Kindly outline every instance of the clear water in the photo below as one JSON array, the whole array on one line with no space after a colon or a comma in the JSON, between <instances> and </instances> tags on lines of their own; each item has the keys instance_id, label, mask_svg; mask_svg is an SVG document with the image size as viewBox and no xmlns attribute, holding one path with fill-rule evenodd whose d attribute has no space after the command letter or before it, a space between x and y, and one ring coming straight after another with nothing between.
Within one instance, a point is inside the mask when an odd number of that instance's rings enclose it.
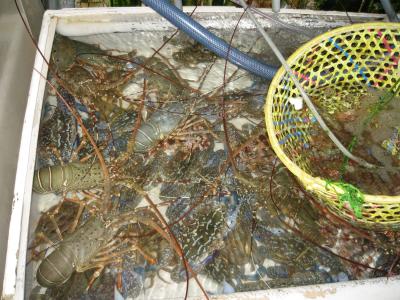
<instances>
[{"instance_id":1,"label":"clear water","mask_svg":"<svg viewBox=\"0 0 400 300\"><path fill-rule=\"evenodd\" d=\"M332 221L295 181L270 148L264 127L263 107L267 84L262 80L246 73L218 58L181 35L171 40L153 58L149 59L166 39L165 32L99 35L82 38L111 51L117 58L106 56L110 53L60 37L55 40L52 61L61 78L49 75L60 94L49 88L44 106L38 144L37 169L79 161L94 165L98 160L81 127L62 101L61 96L77 111L103 156L112 181L110 194L111 212L106 212L100 207L107 197L102 185L93 180L93 189L83 191L76 188L68 192L75 178L89 179L89 174L66 180L61 191L54 188L55 174L51 175L53 184L45 187L49 194L37 196L34 192L34 205L36 212L31 219L32 227L29 260L36 249L35 259L27 266L27 294L36 297L63 299L120 299L124 298L157 299L181 298L185 295L186 273L176 247L167 233L162 237L147 221L163 227L143 194L151 199L168 222L191 267L206 292L211 295L263 289L344 281L385 275L394 257L392 249L395 236L356 231ZM65 284L46 290L35 281L36 268L51 251L58 251L61 244L57 228L64 239L71 235L73 220L77 220L77 228L101 213L110 221L124 220L117 231L86 263L93 267L84 272L74 272ZM271 64L276 63L256 34L241 30L234 38L233 45ZM286 56L307 39L299 34L291 35L278 30L272 33ZM101 274L88 291L87 287L95 269L95 259L109 259ZM199 285L190 278L189 295L202 295ZM144 130L151 140L144 152L137 142L146 140L141 134ZM163 134L152 134L145 124L151 124L167 132ZM50 208L63 199L64 203L57 212ZM138 217L139 224L122 217L127 215ZM92 250L82 242L80 251L87 253ZM128 251L128 244L140 247L141 251ZM91 234L78 235L82 240L90 240ZM82 213L78 219L79 203L84 203ZM37 238L42 231L49 240Z\"/></svg>"}]
</instances>

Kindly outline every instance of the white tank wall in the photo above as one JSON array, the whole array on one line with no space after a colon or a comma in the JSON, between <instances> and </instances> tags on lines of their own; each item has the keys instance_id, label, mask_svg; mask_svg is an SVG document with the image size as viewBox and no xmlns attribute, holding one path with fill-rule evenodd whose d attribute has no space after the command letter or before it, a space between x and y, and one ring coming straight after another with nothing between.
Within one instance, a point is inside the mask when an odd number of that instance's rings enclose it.
<instances>
[{"instance_id":1,"label":"white tank wall","mask_svg":"<svg viewBox=\"0 0 400 300\"><path fill-rule=\"evenodd\" d=\"M13 196L14 183L18 157L18 151L19 147L22 127L34 59L35 51L17 12L14 1L0 1L0 135L1 139L0 144L0 236L0 289L2 289L9 223ZM27 1L18 1L29 11L28 16L28 21L34 34L39 34L43 10L41 5L40 0L29 0Z\"/></svg>"}]
</instances>

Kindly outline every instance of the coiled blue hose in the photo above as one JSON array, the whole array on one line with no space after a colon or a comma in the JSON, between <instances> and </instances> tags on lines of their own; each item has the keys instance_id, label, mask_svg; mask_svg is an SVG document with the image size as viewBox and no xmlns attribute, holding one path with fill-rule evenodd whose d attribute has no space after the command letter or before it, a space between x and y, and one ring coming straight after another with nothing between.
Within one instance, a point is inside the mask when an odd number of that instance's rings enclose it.
<instances>
[{"instance_id":1,"label":"coiled blue hose","mask_svg":"<svg viewBox=\"0 0 400 300\"><path fill-rule=\"evenodd\" d=\"M217 55L223 58L227 58L232 63L243 69L268 80L272 80L278 68L276 67L267 65L230 46L223 40L219 38L191 18L182 11L177 8L167 0L141 0L144 4L150 7L170 22L179 29L184 32L192 38Z\"/></svg>"}]
</instances>

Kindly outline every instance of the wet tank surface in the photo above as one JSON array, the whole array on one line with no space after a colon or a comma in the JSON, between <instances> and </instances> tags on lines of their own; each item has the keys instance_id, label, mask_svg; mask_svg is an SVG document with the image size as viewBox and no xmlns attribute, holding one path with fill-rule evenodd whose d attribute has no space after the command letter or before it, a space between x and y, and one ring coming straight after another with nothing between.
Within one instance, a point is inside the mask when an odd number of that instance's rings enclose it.
<instances>
[{"instance_id":1,"label":"wet tank surface","mask_svg":"<svg viewBox=\"0 0 400 300\"><path fill-rule=\"evenodd\" d=\"M267 82L240 70L179 33L160 31L137 33L113 33L106 51L96 46L96 41L104 40L102 35L90 36L91 44L84 44L85 37L72 39L56 34L53 46L45 100L43 105L33 186L34 200L39 203L40 213L32 216L26 279L26 295L32 299L162 299L172 296L183 297L190 277L189 294L201 295L201 290L210 295L379 277L397 273L396 260L396 234L392 232L373 233L351 227L327 212L298 184L271 150L265 130L263 110ZM277 64L264 43L255 32L239 28L232 39L232 45L270 64ZM287 57L301 44L320 33L320 29L291 33L284 29L268 29ZM112 40L129 41L122 46L114 49ZM234 29L230 33L216 32L229 42Z\"/></svg>"}]
</instances>

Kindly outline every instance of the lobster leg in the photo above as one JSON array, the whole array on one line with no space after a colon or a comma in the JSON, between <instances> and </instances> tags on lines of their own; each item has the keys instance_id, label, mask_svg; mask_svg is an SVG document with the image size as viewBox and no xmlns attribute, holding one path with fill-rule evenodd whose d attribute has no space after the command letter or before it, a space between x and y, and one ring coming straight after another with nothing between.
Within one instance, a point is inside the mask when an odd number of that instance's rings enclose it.
<instances>
[{"instance_id":1,"label":"lobster leg","mask_svg":"<svg viewBox=\"0 0 400 300\"><path fill-rule=\"evenodd\" d=\"M55 228L57 234L60 241L63 240L63 237L61 233L60 229L56 221L55 222L54 214L49 214L48 216L51 222Z\"/></svg>"},{"instance_id":2,"label":"lobster leg","mask_svg":"<svg viewBox=\"0 0 400 300\"><path fill-rule=\"evenodd\" d=\"M99 266L98 266L96 270L93 274L90 280L89 281L88 285L86 289L88 291L91 287L95 281L101 274L103 271L105 267L105 265L101 265Z\"/></svg>"},{"instance_id":3,"label":"lobster leg","mask_svg":"<svg viewBox=\"0 0 400 300\"><path fill-rule=\"evenodd\" d=\"M66 232L74 232L86 203L76 198L66 198L64 197L57 205L52 208L41 217L41 221L46 220L50 221L50 226L55 232L57 236L56 238L49 238L48 232L39 231L35 233L35 236L29 247L32 250L31 259L28 261L37 259L51 247L55 247L57 244L63 240L63 234ZM74 212L75 217L73 222L66 227L58 224L58 219L57 217L62 209L62 206L67 202L75 204L79 206L77 214ZM35 249L41 245L49 245L42 249L37 250ZM49 226L46 227L49 228Z\"/></svg>"},{"instance_id":4,"label":"lobster leg","mask_svg":"<svg viewBox=\"0 0 400 300\"><path fill-rule=\"evenodd\" d=\"M71 198L63 198L64 200L62 201L68 201L76 204L79 206L78 211L75 217L73 223L72 221L71 227L69 230L69 232L74 232L79 222L79 220L81 216L86 205L82 200Z\"/></svg>"},{"instance_id":5,"label":"lobster leg","mask_svg":"<svg viewBox=\"0 0 400 300\"><path fill-rule=\"evenodd\" d=\"M73 161L78 160L78 154L86 144L87 142L86 143L86 138L84 135L83 137L79 144L77 148L75 149L74 150L71 156L71 161Z\"/></svg>"},{"instance_id":6,"label":"lobster leg","mask_svg":"<svg viewBox=\"0 0 400 300\"><path fill-rule=\"evenodd\" d=\"M95 257L101 257L93 260L96 261L104 259L102 257L106 257L106 259L117 256L127 253L135 251L137 251L151 264L155 264L157 260L143 250L142 247L135 242L130 241L130 239L126 238L116 243L115 239L106 246L106 249L98 253L99 254ZM111 253L117 249L122 247L124 245L128 245L128 248L115 253Z\"/></svg>"},{"instance_id":7,"label":"lobster leg","mask_svg":"<svg viewBox=\"0 0 400 300\"><path fill-rule=\"evenodd\" d=\"M203 118L200 118L195 116L195 117L190 118L186 121L184 125L180 130L173 134L175 136L182 136L194 134L208 134L212 135L215 139L219 139L219 138L212 130L208 121ZM194 128L193 129L192 131L188 131L186 130L190 128ZM205 127L204 129L202 128Z\"/></svg>"},{"instance_id":8,"label":"lobster leg","mask_svg":"<svg viewBox=\"0 0 400 300\"><path fill-rule=\"evenodd\" d=\"M77 269L78 272L83 272L89 269L97 268L96 269L96 270L93 274L90 280L88 285L87 290L89 290L95 281L101 274L106 266L114 263L119 264L121 263L123 254L125 254L139 249L141 248L136 245L135 245L128 248L108 255L103 257L96 258L92 260L90 265L86 266L87 267ZM151 259L150 263L155 263L155 259L146 254L145 258L148 259L147 258ZM144 253L144 251L140 250L141 253Z\"/></svg>"},{"instance_id":9,"label":"lobster leg","mask_svg":"<svg viewBox=\"0 0 400 300\"><path fill-rule=\"evenodd\" d=\"M69 202L78 205L78 211L75 216L73 221L70 226L69 230L63 230L63 232L67 231L68 232L74 232L78 224L79 220L86 205L83 200L76 198L71 198L63 197L61 201L50 211L45 214L48 219L49 219L55 230L59 241L63 241L63 235L62 231L57 223L55 216L59 214L62 206L67 202ZM40 232L36 234L40 241L43 241L50 244L54 244L54 242L49 239L44 232ZM40 243L36 242L36 246Z\"/></svg>"},{"instance_id":10,"label":"lobster leg","mask_svg":"<svg viewBox=\"0 0 400 300\"><path fill-rule=\"evenodd\" d=\"M62 156L59 149L57 147L53 146L49 146L47 150L51 152L55 155L57 159L60 163L61 166L65 165L64 164L64 160L63 162Z\"/></svg>"},{"instance_id":11,"label":"lobster leg","mask_svg":"<svg viewBox=\"0 0 400 300\"><path fill-rule=\"evenodd\" d=\"M150 264L154 265L156 263L156 259L155 259L144 251L139 245L136 245L135 248Z\"/></svg>"},{"instance_id":12,"label":"lobster leg","mask_svg":"<svg viewBox=\"0 0 400 300\"><path fill-rule=\"evenodd\" d=\"M42 255L46 254L44 253L48 250L48 246L44 249L40 250L36 250L36 246L37 247L42 244L46 244L50 245L50 247L54 245L55 244L52 240L47 237L47 235L42 232L38 232L35 236L35 238L29 248L31 251L31 256L28 261L28 263L33 260L33 261L40 260Z\"/></svg>"},{"instance_id":13,"label":"lobster leg","mask_svg":"<svg viewBox=\"0 0 400 300\"><path fill-rule=\"evenodd\" d=\"M97 254L87 265L81 266L75 270L79 272L83 272L90 269L96 268L103 267L112 263L120 262L122 255L132 252L137 251L143 255L145 259L149 261L150 264L155 264L156 260L152 256L148 254L137 244L133 244L127 239L121 239L117 240L115 239L108 244L99 252ZM122 249L118 251L117 249Z\"/></svg>"},{"instance_id":14,"label":"lobster leg","mask_svg":"<svg viewBox=\"0 0 400 300\"><path fill-rule=\"evenodd\" d=\"M160 272L162 270L163 270L165 269L161 269L159 270L157 270L157 275L160 280L167 284L168 284L172 283L168 281L161 277Z\"/></svg>"}]
</instances>

